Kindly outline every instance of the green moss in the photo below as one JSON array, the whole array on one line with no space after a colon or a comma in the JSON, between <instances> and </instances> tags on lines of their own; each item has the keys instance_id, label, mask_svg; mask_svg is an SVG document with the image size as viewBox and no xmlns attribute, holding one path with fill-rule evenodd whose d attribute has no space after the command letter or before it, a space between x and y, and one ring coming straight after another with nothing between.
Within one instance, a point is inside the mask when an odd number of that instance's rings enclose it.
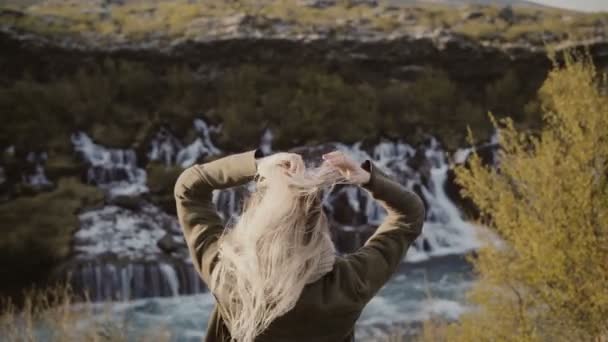
<instances>
[{"instance_id":1,"label":"green moss","mask_svg":"<svg viewBox=\"0 0 608 342\"><path fill-rule=\"evenodd\" d=\"M25 150L48 146L48 142L59 137L67 137L77 129L84 130L92 134L94 139L105 145L112 146L129 146L138 133L152 121L160 120L172 124L182 125L183 120L190 126L195 114L204 108L206 98L195 92L201 84L193 78L191 72L186 72L183 67L178 66L168 69L161 76L142 64L107 60L102 65L90 68L83 68L74 74L51 79L49 82L43 82L27 77L0 88L0 113L4 121L0 128L0 135L4 140L0 144L14 144Z\"/></svg>"},{"instance_id":2,"label":"green moss","mask_svg":"<svg viewBox=\"0 0 608 342\"><path fill-rule=\"evenodd\" d=\"M43 193L33 196L23 196L11 201L0 205L0 219L3 223L0 238L0 277L4 280L0 291L9 291L13 289L20 289L35 281L44 281L56 263L68 255L73 232L78 226L77 211L82 208L100 203L104 197L100 191L93 187L81 184L77 179L70 178L61 180L53 191Z\"/></svg>"},{"instance_id":3,"label":"green moss","mask_svg":"<svg viewBox=\"0 0 608 342\"><path fill-rule=\"evenodd\" d=\"M107 146L145 149L145 141L161 124L169 126L181 138L192 132L192 121L203 113L214 122L223 124L218 143L226 150L239 150L257 145L264 129L271 128L275 133L277 148L287 148L296 145L338 140L347 142L384 135L396 136L411 135L418 129L436 133L445 127L446 140L451 134L457 142L469 126L480 132L492 129L485 114L489 109L500 116L511 115L523 121L527 120L524 110L542 80L532 80L529 75L510 74L481 86L454 82L445 71L429 70L420 74L415 82L400 81L389 83L381 79L353 77L353 70L330 71L317 65L297 66L269 66L243 65L230 69L218 79L208 83L196 79L187 67L173 66L159 72L144 64L107 60L99 66L84 69L44 83L27 77L0 89L0 109L4 125L0 126L0 135L6 145L15 144L20 150L45 149L56 155L69 155L71 148L68 136L78 129L88 132L95 141Z\"/></svg>"},{"instance_id":4,"label":"green moss","mask_svg":"<svg viewBox=\"0 0 608 342\"><path fill-rule=\"evenodd\" d=\"M45 164L45 172L48 177L53 181L58 180L65 177L68 177L85 173L86 166L81 162L76 160L75 156L71 153L58 153L52 150L49 152L49 157Z\"/></svg>"},{"instance_id":5,"label":"green moss","mask_svg":"<svg viewBox=\"0 0 608 342\"><path fill-rule=\"evenodd\" d=\"M149 164L146 168L147 176L147 184L149 188L152 193L166 193L173 192L173 188L178 177L183 170L181 167L173 166L166 166L159 163L154 162Z\"/></svg>"},{"instance_id":6,"label":"green moss","mask_svg":"<svg viewBox=\"0 0 608 342\"><path fill-rule=\"evenodd\" d=\"M150 197L152 201L163 208L166 212L175 213L176 208L173 193L174 186L177 179L183 170L181 167L166 166L158 163L151 163L146 167L147 177L147 184L150 191Z\"/></svg>"},{"instance_id":7,"label":"green moss","mask_svg":"<svg viewBox=\"0 0 608 342\"><path fill-rule=\"evenodd\" d=\"M419 131L442 133L445 140L450 142L450 147L456 147L464 142L463 136L468 126L483 136L493 130L486 116L487 109L481 100L484 96L468 96L467 85L455 83L445 72L434 70L424 71L415 82L374 83L369 81L347 82L342 76L314 67L268 69L247 65L225 75L218 89L219 102L214 113L215 119L222 122L223 126L221 145L236 150L256 145L263 130L268 127L274 131L276 147L285 148L301 144L311 144L333 140L349 142L386 135L397 137L406 136L414 142ZM502 94L508 99L506 89ZM512 89L513 95L520 90Z\"/></svg>"}]
</instances>

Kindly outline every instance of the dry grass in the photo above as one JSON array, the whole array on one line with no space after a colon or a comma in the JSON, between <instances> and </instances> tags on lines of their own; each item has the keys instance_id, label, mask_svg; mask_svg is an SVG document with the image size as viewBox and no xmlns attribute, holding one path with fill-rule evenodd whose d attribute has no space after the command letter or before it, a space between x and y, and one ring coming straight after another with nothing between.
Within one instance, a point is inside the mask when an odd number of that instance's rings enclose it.
<instances>
[{"instance_id":1,"label":"dry grass","mask_svg":"<svg viewBox=\"0 0 608 342\"><path fill-rule=\"evenodd\" d=\"M99 341L110 342L135 341L169 341L171 337L164 325L156 326L134 336L129 336L130 327L124 318L111 311L112 303L93 304L85 298L77 298L69 287L59 286L51 289L30 291L26 294L24 304L18 308L9 301L4 301L0 315L0 334L6 342L72 341L95 342Z\"/></svg>"},{"instance_id":2,"label":"dry grass","mask_svg":"<svg viewBox=\"0 0 608 342\"><path fill-rule=\"evenodd\" d=\"M405 32L422 27L430 31L439 28L450 29L476 39L508 41L529 40L542 44L544 39L560 40L585 38L598 31L605 32L608 22L608 13L591 14L555 9L514 8L514 20L501 18L499 6L470 6L458 7L435 4L404 6L389 10L382 7L351 6L345 1L338 1L335 5L321 9L304 6L293 0L279 0L275 1L253 0L227 1L219 0L174 0L158 2L129 2L123 5L114 5L107 7L75 1L51 2L42 2L28 6L20 6L26 15L22 17L0 16L0 25L5 25L45 35L79 35L85 33L110 38L122 35L134 40L143 40L152 37L172 38L189 36L191 24L200 19L220 19L240 14L244 14L266 19L287 22L293 32L301 32L321 27L339 30L352 26L382 32ZM15 4L3 4L0 8L7 7L15 8ZM470 18L466 17L474 11L478 17Z\"/></svg>"}]
</instances>

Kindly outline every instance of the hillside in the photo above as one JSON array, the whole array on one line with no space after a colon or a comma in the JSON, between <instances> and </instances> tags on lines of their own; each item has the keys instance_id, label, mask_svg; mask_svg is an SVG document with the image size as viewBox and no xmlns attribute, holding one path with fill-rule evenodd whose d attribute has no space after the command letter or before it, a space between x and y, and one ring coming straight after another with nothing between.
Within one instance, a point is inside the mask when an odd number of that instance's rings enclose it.
<instances>
[{"instance_id":1,"label":"hillside","mask_svg":"<svg viewBox=\"0 0 608 342\"><path fill-rule=\"evenodd\" d=\"M469 5L502 6L523 7L542 8L546 8L546 6L533 2L529 1L521 0L385 0L392 5L402 5L407 6L414 5L435 4L454 5L458 6Z\"/></svg>"},{"instance_id":2,"label":"hillside","mask_svg":"<svg viewBox=\"0 0 608 342\"><path fill-rule=\"evenodd\" d=\"M182 1L84 1L42 1L34 5L5 5L0 11L0 29L9 32L33 33L68 45L106 49L141 43L147 48L167 48L191 41L196 42L244 37L310 40L330 35L339 39L372 40L388 40L405 37L460 35L496 46L520 45L542 47L548 44L555 44L592 39L606 39L608 28L608 13L588 14L550 8L520 6L512 7L470 5L456 7L438 3L404 6L373 0L286 0L278 1L258 0L224 1L214 0Z\"/></svg>"}]
</instances>

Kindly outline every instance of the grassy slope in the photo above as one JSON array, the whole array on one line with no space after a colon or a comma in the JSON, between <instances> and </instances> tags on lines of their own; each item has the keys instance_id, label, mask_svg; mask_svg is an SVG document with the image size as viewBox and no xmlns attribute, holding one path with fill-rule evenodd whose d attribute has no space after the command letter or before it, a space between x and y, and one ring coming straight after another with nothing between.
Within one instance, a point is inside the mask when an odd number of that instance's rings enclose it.
<instances>
[{"instance_id":1,"label":"grassy slope","mask_svg":"<svg viewBox=\"0 0 608 342\"><path fill-rule=\"evenodd\" d=\"M323 9L312 8L299 5L296 0L242 0L238 1L206 0L190 1L184 0L162 1L128 1L125 5L101 6L99 1L48 1L29 6L18 6L26 16L16 17L10 15L0 16L0 23L45 35L92 35L111 40L119 36L135 41L145 40L151 36L169 39L191 37L201 32L194 23L202 19L221 18L240 13L287 22L294 32L306 32L315 27L329 27L339 29L352 24L372 30L384 32L419 30L420 26L429 31L439 28L446 28L478 39L505 42L525 41L540 45L568 40L577 40L587 38L600 32L606 33L608 13L589 14L557 9L521 6L515 7L513 16L505 16L500 7L475 5L453 6L438 4L387 7L387 2L376 8L361 6L347 6L348 1L338 1L337 5Z\"/></svg>"},{"instance_id":2,"label":"grassy slope","mask_svg":"<svg viewBox=\"0 0 608 342\"><path fill-rule=\"evenodd\" d=\"M61 180L54 190L36 195L24 196L0 205L0 216L2 223L0 246L0 277L3 281L0 287L0 295L15 295L24 287L30 285L34 282L44 282L52 271L54 265L68 256L73 232L78 226L77 211L83 207L100 203L103 197L99 190L93 187L82 185L78 179L66 178Z\"/></svg>"}]
</instances>

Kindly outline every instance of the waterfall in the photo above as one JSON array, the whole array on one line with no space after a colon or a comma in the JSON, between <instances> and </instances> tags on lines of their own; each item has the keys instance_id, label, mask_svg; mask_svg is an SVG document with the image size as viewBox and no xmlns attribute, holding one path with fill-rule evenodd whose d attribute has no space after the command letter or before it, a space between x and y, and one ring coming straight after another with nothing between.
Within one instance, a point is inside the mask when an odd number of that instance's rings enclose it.
<instances>
[{"instance_id":1,"label":"waterfall","mask_svg":"<svg viewBox=\"0 0 608 342\"><path fill-rule=\"evenodd\" d=\"M75 288L88 291L92 300L117 299L130 299L154 296L170 296L197 293L204 289L189 260L189 256L181 231L175 218L165 213L159 208L149 203L143 203L137 208L131 209L110 205L84 212L79 215L80 229L74 234L74 256L71 262L71 282Z\"/></svg>"},{"instance_id":2,"label":"waterfall","mask_svg":"<svg viewBox=\"0 0 608 342\"><path fill-rule=\"evenodd\" d=\"M106 191L110 199L120 195L128 195L132 200L126 207L111 203L79 213L80 228L74 235L74 255L68 263L70 279L75 288L88 292L92 300L119 299L132 299L146 297L162 297L197 293L207 290L192 266L187 247L176 219L142 197L147 191L145 170L138 166L135 151L128 149L112 149L96 144L85 133L77 133L72 136L73 147L88 165L87 181ZM433 137L423 144L415 147L401 141L382 141L372 147L363 147L362 143L351 144L333 143L293 148L289 151L302 154L307 165L319 164L323 153L336 149L344 151L360 162L368 160L397 181L421 196L427 208L427 215L421 236L416 240L406 256L406 262L417 262L438 256L464 253L479 246L473 225L464 220L458 208L445 192L451 167L448 162L464 163L472 149L460 149L450 156ZM338 251L345 253L354 251L370 237L386 215L384 210L364 189L353 186L337 186L331 191L324 192L322 202L332 225L332 232ZM195 120L193 125L198 137L189 144L184 144L167 129L162 127L150 140L147 159L169 166L187 167L208 157L222 153L214 144L211 135L220 128L207 125L203 120ZM254 184L213 192L213 202L226 223L237 217L242 209L243 198ZM272 131L266 130L260 140L260 149L267 154L272 153ZM493 154L495 145L493 140L488 146Z\"/></svg>"},{"instance_id":3,"label":"waterfall","mask_svg":"<svg viewBox=\"0 0 608 342\"><path fill-rule=\"evenodd\" d=\"M436 256L465 253L480 246L475 236L475 226L464 221L459 210L446 194L445 188L449 166L446 158L447 154L435 138L430 138L425 144L417 149L400 141L396 142L382 141L368 151L361 148L361 142L350 145L333 143L311 149L307 155L309 160L317 161L322 153L331 150L341 150L352 156L359 162L370 160L383 171L411 190L416 191L423 199L427 207L427 215L423 231L406 256L406 260L412 262L421 261ZM353 186L343 186L324 197L324 204L337 232L338 248L345 252L350 252L357 248L373 233L374 227L381 223L386 214L382 207L363 189ZM302 152L299 147L296 152Z\"/></svg>"},{"instance_id":4,"label":"waterfall","mask_svg":"<svg viewBox=\"0 0 608 342\"><path fill-rule=\"evenodd\" d=\"M196 119L193 123L194 128L198 136L191 144L184 146L178 138L173 135L170 131L163 127L154 136L151 140L148 155L149 160L162 162L167 166L171 166L176 165L185 168L192 165L206 157L220 154L221 152L212 141L211 134L218 131L219 127L209 125L202 120Z\"/></svg>"},{"instance_id":5,"label":"waterfall","mask_svg":"<svg viewBox=\"0 0 608 342\"><path fill-rule=\"evenodd\" d=\"M70 267L68 278L76 293L86 294L91 301L118 300L128 300L153 297L167 297L181 295L187 295L199 293L206 289L199 276L190 263L171 263L167 261L134 262L122 263L98 262L94 260L75 262Z\"/></svg>"},{"instance_id":6,"label":"waterfall","mask_svg":"<svg viewBox=\"0 0 608 342\"><path fill-rule=\"evenodd\" d=\"M32 170L30 172L26 172L23 176L23 182L31 186L36 189L41 189L46 188L52 185L51 181L46 177L43 165L46 161L48 157L46 152L37 153L33 152L29 152L26 157L27 163L31 166Z\"/></svg>"},{"instance_id":7,"label":"waterfall","mask_svg":"<svg viewBox=\"0 0 608 342\"><path fill-rule=\"evenodd\" d=\"M183 146L180 140L175 137L169 130L162 126L159 131L154 135L150 142L150 148L147 156L149 160L162 162L166 166L177 164L175 158L179 151L183 149Z\"/></svg>"},{"instance_id":8,"label":"waterfall","mask_svg":"<svg viewBox=\"0 0 608 342\"><path fill-rule=\"evenodd\" d=\"M263 134L260 143L260 149L264 155L268 155L272 153L272 142L274 138L274 136L271 131L270 129L266 129Z\"/></svg>"},{"instance_id":9,"label":"waterfall","mask_svg":"<svg viewBox=\"0 0 608 342\"><path fill-rule=\"evenodd\" d=\"M94 143L87 134L80 132L72 135L73 148L89 166L87 173L87 181L105 190L110 199L120 196L128 196L134 199L127 207L110 204L79 213L80 228L74 235L74 256L70 262L70 280L76 289L88 292L92 300L118 299L130 299L155 296L170 296L202 292L205 287L191 265L187 248L176 218L165 213L161 209L138 196L148 192L145 169L138 167L135 151L130 149L111 149ZM221 153L211 141L211 133L217 131L216 127L208 126L203 120L195 120L193 126L199 136L190 144L185 146L166 129L162 128L151 138L147 159L170 165L188 166L205 157ZM221 206L232 212L237 211L235 198L226 198ZM224 197L232 195L225 193Z\"/></svg>"},{"instance_id":10,"label":"waterfall","mask_svg":"<svg viewBox=\"0 0 608 342\"><path fill-rule=\"evenodd\" d=\"M131 149L111 149L95 144L89 136L81 131L72 135L72 143L76 152L80 155L89 166L87 173L87 183L96 185L106 191L111 196L139 195L148 191L146 184L146 172L137 166L137 157L135 151Z\"/></svg>"}]
</instances>

